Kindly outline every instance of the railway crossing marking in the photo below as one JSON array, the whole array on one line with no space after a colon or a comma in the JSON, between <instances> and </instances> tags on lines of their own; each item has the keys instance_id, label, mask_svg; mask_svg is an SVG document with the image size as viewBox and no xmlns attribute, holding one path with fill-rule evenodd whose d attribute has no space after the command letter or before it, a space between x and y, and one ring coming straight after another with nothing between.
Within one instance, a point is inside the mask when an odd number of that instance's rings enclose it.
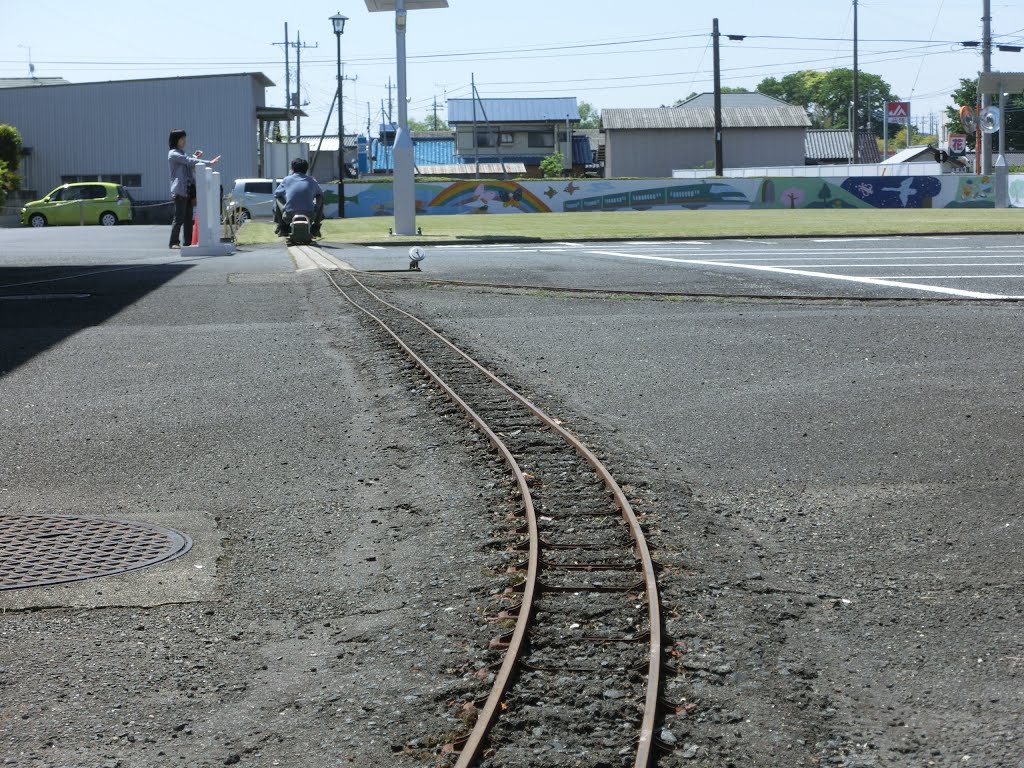
<instances>
[{"instance_id":1,"label":"railway crossing marking","mask_svg":"<svg viewBox=\"0 0 1024 768\"><path fill-rule=\"evenodd\" d=\"M288 252L296 264L296 271L305 271L320 268L331 271L355 271L354 267L348 263L318 248L307 245L300 246L288 246Z\"/></svg>"}]
</instances>

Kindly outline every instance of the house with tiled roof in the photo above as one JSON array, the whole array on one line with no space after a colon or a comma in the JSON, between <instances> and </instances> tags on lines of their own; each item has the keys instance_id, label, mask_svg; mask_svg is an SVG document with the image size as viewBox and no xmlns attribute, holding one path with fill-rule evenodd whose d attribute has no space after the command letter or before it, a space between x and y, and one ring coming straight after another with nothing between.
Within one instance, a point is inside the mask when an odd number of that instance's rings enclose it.
<instances>
[{"instance_id":1,"label":"house with tiled roof","mask_svg":"<svg viewBox=\"0 0 1024 768\"><path fill-rule=\"evenodd\" d=\"M658 108L604 109L601 114L605 143L605 177L671 177L674 169L714 167L715 153L713 93L698 94L677 106ZM722 94L723 149L726 166L732 168L770 166L805 165L805 132L812 125L804 109L759 93Z\"/></svg>"}]
</instances>

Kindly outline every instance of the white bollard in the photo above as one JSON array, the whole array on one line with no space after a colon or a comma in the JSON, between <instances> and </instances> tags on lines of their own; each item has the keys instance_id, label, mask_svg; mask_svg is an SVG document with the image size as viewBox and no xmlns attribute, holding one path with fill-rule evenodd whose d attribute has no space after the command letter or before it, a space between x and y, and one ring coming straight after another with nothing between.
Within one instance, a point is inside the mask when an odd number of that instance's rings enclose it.
<instances>
[{"instance_id":1,"label":"white bollard","mask_svg":"<svg viewBox=\"0 0 1024 768\"><path fill-rule=\"evenodd\" d=\"M1009 180L1008 175L1009 168L1005 156L1001 154L996 159L994 171L995 179L995 208L1009 208Z\"/></svg>"},{"instance_id":2,"label":"white bollard","mask_svg":"<svg viewBox=\"0 0 1024 768\"><path fill-rule=\"evenodd\" d=\"M227 255L234 252L233 243L221 243L220 190L220 174L204 163L198 163L195 168L197 200L196 205L196 216L198 223L198 241L197 245L183 246L181 250L182 256L214 256ZM186 236L191 239L191 231Z\"/></svg>"}]
</instances>

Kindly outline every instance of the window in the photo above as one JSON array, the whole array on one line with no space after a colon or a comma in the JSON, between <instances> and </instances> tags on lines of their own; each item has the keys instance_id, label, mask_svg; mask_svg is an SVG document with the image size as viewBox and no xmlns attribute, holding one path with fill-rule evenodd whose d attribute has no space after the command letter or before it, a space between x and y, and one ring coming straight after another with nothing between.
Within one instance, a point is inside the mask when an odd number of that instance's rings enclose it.
<instances>
[{"instance_id":1,"label":"window","mask_svg":"<svg viewBox=\"0 0 1024 768\"><path fill-rule=\"evenodd\" d=\"M505 146L514 144L514 136L511 132L491 131L477 131L477 147L493 147L497 145Z\"/></svg>"},{"instance_id":2,"label":"window","mask_svg":"<svg viewBox=\"0 0 1024 768\"><path fill-rule=\"evenodd\" d=\"M528 139L528 146L531 148L554 148L554 134L550 131L530 131Z\"/></svg>"},{"instance_id":3,"label":"window","mask_svg":"<svg viewBox=\"0 0 1024 768\"><path fill-rule=\"evenodd\" d=\"M273 182L245 182L244 193L263 194L273 194Z\"/></svg>"},{"instance_id":4,"label":"window","mask_svg":"<svg viewBox=\"0 0 1024 768\"><path fill-rule=\"evenodd\" d=\"M88 185L80 188L82 199L102 199L106 198L107 192L107 188L100 185Z\"/></svg>"},{"instance_id":5,"label":"window","mask_svg":"<svg viewBox=\"0 0 1024 768\"><path fill-rule=\"evenodd\" d=\"M97 175L61 175L61 183L66 184L79 183L83 182L96 181L100 180Z\"/></svg>"},{"instance_id":6,"label":"window","mask_svg":"<svg viewBox=\"0 0 1024 768\"><path fill-rule=\"evenodd\" d=\"M141 174L105 174L100 176L101 181L118 184L126 187L141 188L142 184L142 178Z\"/></svg>"},{"instance_id":7,"label":"window","mask_svg":"<svg viewBox=\"0 0 1024 768\"><path fill-rule=\"evenodd\" d=\"M138 188L142 187L142 174L120 173L114 174L86 174L64 175L60 179L63 184L99 181L118 184L127 187Z\"/></svg>"}]
</instances>

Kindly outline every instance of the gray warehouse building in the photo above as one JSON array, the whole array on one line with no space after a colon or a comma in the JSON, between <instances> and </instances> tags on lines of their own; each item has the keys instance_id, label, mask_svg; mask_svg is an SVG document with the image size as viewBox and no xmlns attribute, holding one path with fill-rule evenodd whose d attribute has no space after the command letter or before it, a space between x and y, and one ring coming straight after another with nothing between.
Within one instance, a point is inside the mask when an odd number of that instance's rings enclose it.
<instances>
[{"instance_id":1,"label":"gray warehouse building","mask_svg":"<svg viewBox=\"0 0 1024 768\"><path fill-rule=\"evenodd\" d=\"M713 94L699 94L675 107L636 109L604 109L601 114L605 141L605 177L668 177L676 169L713 167L715 148ZM805 165L805 131L812 125L804 109L758 93L722 94L723 139L726 165L733 168L766 166Z\"/></svg>"},{"instance_id":2,"label":"gray warehouse building","mask_svg":"<svg viewBox=\"0 0 1024 768\"><path fill-rule=\"evenodd\" d=\"M289 120L297 111L265 107L265 90L275 84L261 73L230 74L72 84L50 84L0 88L0 123L12 124L20 132L25 150L21 165L23 197L40 197L65 182L96 180L122 183L136 201L165 201L170 198L166 140L171 129L182 128L188 132L188 149L202 149L208 158L221 153L220 171L225 189L235 178L262 177L264 137L268 123Z\"/></svg>"}]
</instances>

